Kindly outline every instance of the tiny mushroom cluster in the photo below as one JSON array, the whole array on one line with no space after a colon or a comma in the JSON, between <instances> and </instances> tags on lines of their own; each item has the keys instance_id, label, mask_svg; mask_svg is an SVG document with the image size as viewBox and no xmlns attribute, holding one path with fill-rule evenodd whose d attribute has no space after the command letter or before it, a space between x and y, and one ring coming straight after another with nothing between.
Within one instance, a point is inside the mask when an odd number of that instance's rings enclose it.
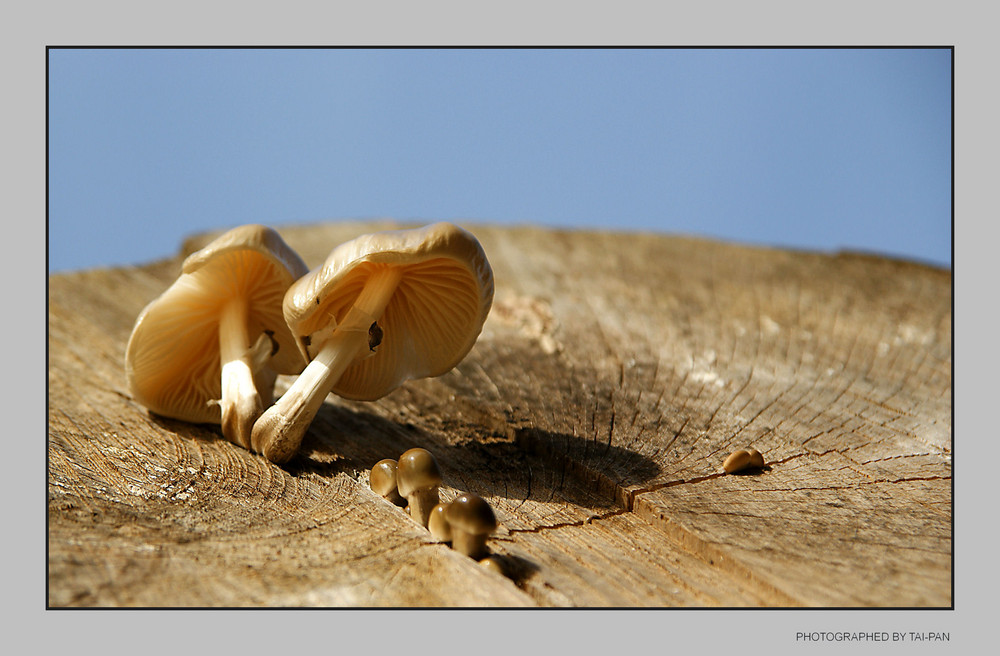
<instances>
[{"instance_id":1,"label":"tiny mushroom cluster","mask_svg":"<svg viewBox=\"0 0 1000 656\"><path fill-rule=\"evenodd\" d=\"M765 466L765 461L762 454L757 449L748 449L746 450L738 450L730 454L723 463L723 469L725 473L730 474L753 468L762 470Z\"/></svg>"},{"instance_id":2,"label":"tiny mushroom cluster","mask_svg":"<svg viewBox=\"0 0 1000 656\"><path fill-rule=\"evenodd\" d=\"M439 490L443 480L434 455L422 448L413 448L403 453L397 462L390 459L382 460L373 467L370 477L370 484L374 491L396 505L403 505L393 500L395 494L406 498L406 508L413 520L427 528L435 539L441 542L449 542L455 550L478 561L491 560L485 564L497 568L496 558L488 555L487 540L498 528L497 519L489 503L477 495L469 493L462 494L450 502L440 503ZM389 471L396 472L395 485L390 484Z\"/></svg>"},{"instance_id":3,"label":"tiny mushroom cluster","mask_svg":"<svg viewBox=\"0 0 1000 656\"><path fill-rule=\"evenodd\" d=\"M411 379L443 375L456 366L473 348L492 305L494 286L492 269L479 242L472 234L448 222L415 229L367 234L336 247L321 266L311 271L273 229L256 224L229 230L184 261L179 279L140 313L126 349L126 377L132 396L155 414L196 423L219 424L224 438L282 464L296 454L306 431L331 390L345 399L375 401ZM273 394L277 374L298 375L287 391L274 403Z\"/></svg>"}]
</instances>

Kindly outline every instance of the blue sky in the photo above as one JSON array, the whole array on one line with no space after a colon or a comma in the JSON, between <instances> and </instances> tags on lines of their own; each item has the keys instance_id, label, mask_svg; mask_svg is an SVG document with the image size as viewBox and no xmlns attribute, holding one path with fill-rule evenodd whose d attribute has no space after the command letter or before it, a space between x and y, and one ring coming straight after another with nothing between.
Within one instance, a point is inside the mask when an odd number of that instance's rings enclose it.
<instances>
[{"instance_id":1,"label":"blue sky","mask_svg":"<svg viewBox=\"0 0 1000 656\"><path fill-rule=\"evenodd\" d=\"M946 49L272 49L54 49L49 51L49 180L48 247L50 272L141 263L173 255L190 233L254 222L277 226L340 219L389 218L651 231L812 250L856 249L951 267L951 51Z\"/></svg>"}]
</instances>

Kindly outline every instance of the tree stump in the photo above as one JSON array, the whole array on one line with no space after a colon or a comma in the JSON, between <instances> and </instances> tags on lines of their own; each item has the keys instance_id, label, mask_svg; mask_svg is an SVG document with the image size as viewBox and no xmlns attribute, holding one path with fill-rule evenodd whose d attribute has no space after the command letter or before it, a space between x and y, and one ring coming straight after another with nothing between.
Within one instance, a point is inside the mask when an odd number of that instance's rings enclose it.
<instances>
[{"instance_id":1,"label":"tree stump","mask_svg":"<svg viewBox=\"0 0 1000 656\"><path fill-rule=\"evenodd\" d=\"M822 254L747 247L681 237L473 226L495 270L496 300L477 345L458 367L442 377L411 382L375 403L352 402L330 395L292 462L280 467L223 439L218 428L152 416L129 396L123 368L125 346L138 312L178 276L181 260L215 235L191 237L177 257L143 266L52 275L49 279L48 602L49 606L227 607L261 606L952 607L952 482L951 478L952 340L951 271L859 254ZM371 466L417 445L435 453L445 477L444 500L471 491L491 502L501 526L487 544L503 568L500 574L449 548L367 486ZM336 244L373 230L407 227L387 222L347 223L279 229L310 266L317 266ZM764 468L726 475L720 466L729 452L756 447L767 461Z\"/></svg>"}]
</instances>

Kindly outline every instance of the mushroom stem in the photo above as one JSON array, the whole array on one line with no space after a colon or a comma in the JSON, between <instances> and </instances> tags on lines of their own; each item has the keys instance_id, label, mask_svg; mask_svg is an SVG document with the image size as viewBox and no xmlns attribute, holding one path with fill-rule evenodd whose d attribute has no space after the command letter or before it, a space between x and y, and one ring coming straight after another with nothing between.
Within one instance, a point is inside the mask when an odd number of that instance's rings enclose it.
<instances>
[{"instance_id":1,"label":"mushroom stem","mask_svg":"<svg viewBox=\"0 0 1000 656\"><path fill-rule=\"evenodd\" d=\"M222 416L221 427L225 438L246 448L250 448L252 425L264 410L264 404L254 380L256 346L251 350L247 325L248 309L246 301L242 299L233 299L222 308L219 325L219 335L221 370L221 398L219 402Z\"/></svg>"},{"instance_id":2,"label":"mushroom stem","mask_svg":"<svg viewBox=\"0 0 1000 656\"><path fill-rule=\"evenodd\" d=\"M426 528L433 509L438 505L440 500L437 486L418 490L408 497L409 502L408 507L410 515L413 519Z\"/></svg>"},{"instance_id":3,"label":"mushroom stem","mask_svg":"<svg viewBox=\"0 0 1000 656\"><path fill-rule=\"evenodd\" d=\"M457 551L473 558L477 560L484 557L488 554L487 544L488 534L475 534L462 530L457 530L452 526L452 547Z\"/></svg>"},{"instance_id":4,"label":"mushroom stem","mask_svg":"<svg viewBox=\"0 0 1000 656\"><path fill-rule=\"evenodd\" d=\"M328 395L348 367L360 357L370 356L369 327L380 319L401 278L401 272L392 266L379 269L370 277L350 310L315 356L281 398L262 414L253 427L251 439L252 449L276 463L287 462L297 451L306 431Z\"/></svg>"}]
</instances>

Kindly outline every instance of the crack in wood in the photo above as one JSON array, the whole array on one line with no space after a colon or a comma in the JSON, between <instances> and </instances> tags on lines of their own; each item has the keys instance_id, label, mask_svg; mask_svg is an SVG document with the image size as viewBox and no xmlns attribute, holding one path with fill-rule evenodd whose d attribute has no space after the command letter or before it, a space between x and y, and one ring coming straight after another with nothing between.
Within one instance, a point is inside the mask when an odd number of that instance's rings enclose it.
<instances>
[{"instance_id":1,"label":"crack in wood","mask_svg":"<svg viewBox=\"0 0 1000 656\"><path fill-rule=\"evenodd\" d=\"M522 528L506 529L509 535L523 534L537 534L545 531L580 527L588 525L598 521L620 516L632 511L628 509L619 509L607 512L592 514L581 520L569 522L563 522L545 525L541 525L528 528ZM493 540L504 541L504 536L493 536Z\"/></svg>"}]
</instances>

